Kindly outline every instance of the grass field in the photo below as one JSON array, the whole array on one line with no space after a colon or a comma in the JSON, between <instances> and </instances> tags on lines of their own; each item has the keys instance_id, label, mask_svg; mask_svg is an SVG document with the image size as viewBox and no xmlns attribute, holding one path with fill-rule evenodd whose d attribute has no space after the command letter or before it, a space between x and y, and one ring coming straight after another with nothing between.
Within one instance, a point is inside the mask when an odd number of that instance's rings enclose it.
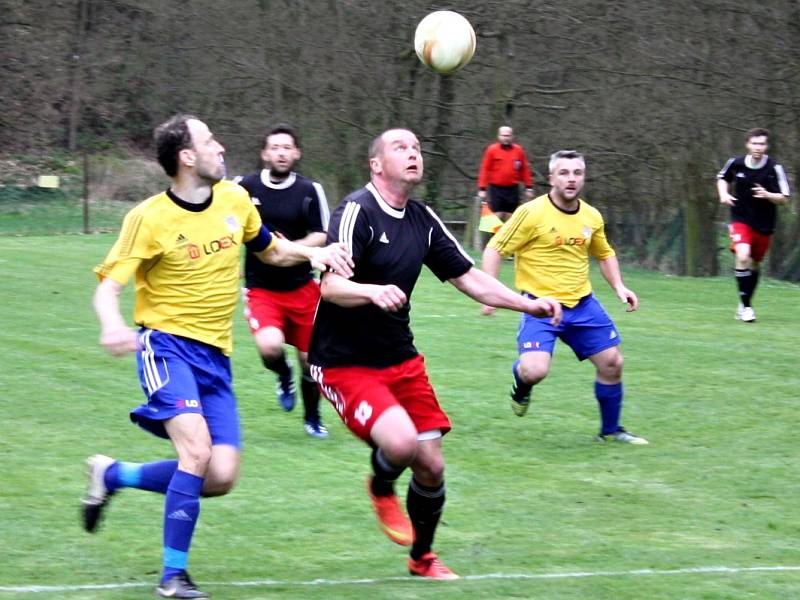
<instances>
[{"instance_id":1,"label":"grass field","mask_svg":"<svg viewBox=\"0 0 800 600\"><path fill-rule=\"evenodd\" d=\"M448 504L435 546L449 566L464 577L452 583L422 581L406 576L404 551L381 536L364 491L368 450L345 430L327 404L322 412L333 435L324 442L303 435L300 415L282 413L274 399L274 380L262 370L243 320L237 316L234 364L246 440L242 482L230 496L204 501L189 567L196 581L218 599L289 598L401 598L784 599L800 597L800 469L797 452L799 369L800 287L770 280L763 282L755 299L759 321L751 325L734 321L735 296L732 278L687 279L629 270L626 281L642 298L642 311L627 315L598 277L597 290L623 333L626 376L625 426L651 440L649 447L594 444L597 421L591 365L577 363L566 346L558 347L551 376L536 389L533 408L525 418L513 417L506 399L517 317L509 312L481 318L476 305L426 273L414 296L413 326L440 398L455 425L446 442ZM84 490L83 459L96 451L137 462L172 456L169 446L129 424L126 411L141 400L132 357L114 360L100 349L90 299L95 284L91 270L114 240L111 235L0 238L0 270L3 280L3 348L0 513L0 598L118 599L151 597L160 563L162 497L129 489L115 497L101 531L89 536L78 527L78 500Z\"/></svg>"}]
</instances>

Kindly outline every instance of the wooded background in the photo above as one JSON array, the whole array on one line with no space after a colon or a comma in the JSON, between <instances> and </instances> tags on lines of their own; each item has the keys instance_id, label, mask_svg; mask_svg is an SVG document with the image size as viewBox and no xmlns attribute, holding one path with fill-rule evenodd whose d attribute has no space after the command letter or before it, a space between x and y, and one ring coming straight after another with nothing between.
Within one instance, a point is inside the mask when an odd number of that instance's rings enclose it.
<instances>
[{"instance_id":1,"label":"wooded background","mask_svg":"<svg viewBox=\"0 0 800 600\"><path fill-rule=\"evenodd\" d=\"M153 0L1 0L0 145L4 183L25 157L55 155L68 158L114 156L124 161L122 171L94 170L90 187L126 200L140 199L160 189L159 184L134 185L143 172L157 173L150 162L152 128L175 112L192 112L206 121L225 146L231 175L255 169L262 135L269 124L287 120L299 129L305 156L299 170L323 182L332 207L366 180L367 141L390 125L411 127L424 143L427 182L418 192L449 220L466 219L476 190L475 180L482 151L502 123L511 125L532 161L540 192L545 192L547 155L558 149L577 149L587 154L588 181L584 196L605 213L610 239L627 261L677 274L716 275L726 257L724 227L728 212L717 204L715 174L730 156L744 153L744 131L759 125L773 131L771 154L785 166L794 189L800 162L800 8L799 0L619 0L591 1L495 0L451 2L352 0L178 0L170 3ZM413 51L413 31L424 14L437 9L458 10L470 20L477 32L477 52L471 63L456 75L440 76L421 66ZM800 222L796 200L779 209L779 226L768 261L770 275L800 281Z\"/></svg>"}]
</instances>

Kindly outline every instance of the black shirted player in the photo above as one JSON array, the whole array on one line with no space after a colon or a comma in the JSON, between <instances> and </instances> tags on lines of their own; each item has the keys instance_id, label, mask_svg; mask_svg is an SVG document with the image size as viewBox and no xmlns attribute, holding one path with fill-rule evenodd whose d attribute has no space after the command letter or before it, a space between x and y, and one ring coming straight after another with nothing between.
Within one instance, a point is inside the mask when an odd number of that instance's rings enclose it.
<instances>
[{"instance_id":1,"label":"black shirted player","mask_svg":"<svg viewBox=\"0 0 800 600\"><path fill-rule=\"evenodd\" d=\"M745 322L753 322L756 318L751 302L758 283L760 264L766 255L776 224L776 206L787 203L790 191L783 167L766 154L769 141L769 131L762 128L748 130L746 137L747 155L730 158L718 174L717 187L720 202L730 207L731 220L729 227L731 250L735 255L735 274L740 300L735 317Z\"/></svg>"},{"instance_id":2,"label":"black shirted player","mask_svg":"<svg viewBox=\"0 0 800 600\"><path fill-rule=\"evenodd\" d=\"M560 321L561 306L551 298L527 299L476 268L433 211L408 196L424 174L420 143L410 130L393 128L378 136L369 147L370 184L347 197L333 214L327 239L340 241L351 249L355 269L350 280L330 271L321 276L321 299L314 326L309 359L313 376L348 428L372 447L373 476L368 479L368 492L383 532L395 543L411 546L408 567L410 574L437 579L458 578L432 551L433 538L444 504L445 495L442 438L451 428L450 420L440 406L428 378L422 356L415 349L409 322L410 299L423 265L468 296L488 305L553 316L554 322ZM413 471L408 490L406 516L394 491L394 482L408 466Z\"/></svg>"},{"instance_id":3,"label":"black shirted player","mask_svg":"<svg viewBox=\"0 0 800 600\"><path fill-rule=\"evenodd\" d=\"M284 352L284 343L295 346L302 371L301 390L304 406L304 431L315 439L329 436L319 414L319 391L309 372L307 356L314 315L319 298L319 287L308 262L289 267L267 266L249 251L245 259L245 313L263 363L266 368L276 373L278 379L277 392L278 401L285 411L294 409L296 395L293 372ZM248 191L265 224L270 230L298 243L310 246L321 246L325 243L329 212L324 191L320 184L293 171L294 166L301 156L297 134L290 126L281 124L272 128L265 137L261 157L269 167L236 180Z\"/></svg>"}]
</instances>

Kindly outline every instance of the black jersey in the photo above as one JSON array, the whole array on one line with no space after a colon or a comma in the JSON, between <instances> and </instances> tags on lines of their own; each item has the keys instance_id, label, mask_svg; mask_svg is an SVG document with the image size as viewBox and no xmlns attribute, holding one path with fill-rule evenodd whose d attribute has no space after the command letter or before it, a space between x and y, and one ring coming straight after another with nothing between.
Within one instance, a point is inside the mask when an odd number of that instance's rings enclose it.
<instances>
[{"instance_id":1,"label":"black jersey","mask_svg":"<svg viewBox=\"0 0 800 600\"><path fill-rule=\"evenodd\" d=\"M268 169L233 180L247 190L263 221L270 231L280 233L290 241L305 237L309 232L326 232L330 215L324 190L319 183L293 172L282 182L277 184L270 182ZM312 270L309 261L289 267L278 267L265 264L250 252L247 252L245 263L245 278L247 288L259 288L277 291L286 291L295 289L307 283L312 277Z\"/></svg>"},{"instance_id":2,"label":"black jersey","mask_svg":"<svg viewBox=\"0 0 800 600\"><path fill-rule=\"evenodd\" d=\"M739 156L730 159L719 173L717 178L726 180L731 188L730 193L738 199L730 209L732 222L738 222L746 224L756 231L763 234L771 234L775 231L776 219L776 205L768 200L754 197L752 189L754 185L760 185L768 191L773 193L778 192L786 196L790 193L787 179L783 167L768 156L761 160L762 164L752 167L747 165L746 156Z\"/></svg>"},{"instance_id":3,"label":"black jersey","mask_svg":"<svg viewBox=\"0 0 800 600\"><path fill-rule=\"evenodd\" d=\"M352 280L359 283L384 285L393 284L402 289L409 301L397 312L385 312L373 304L347 308L322 300L318 308L311 342L309 359L312 364L324 367L347 366L388 367L400 363L416 355L410 324L410 298L424 264L442 281L461 276L472 267L473 262L434 212L420 201L410 200L403 210L394 209L385 202L371 183L349 195L334 212L328 234L328 242L344 242L351 248L355 267Z\"/></svg>"}]
</instances>

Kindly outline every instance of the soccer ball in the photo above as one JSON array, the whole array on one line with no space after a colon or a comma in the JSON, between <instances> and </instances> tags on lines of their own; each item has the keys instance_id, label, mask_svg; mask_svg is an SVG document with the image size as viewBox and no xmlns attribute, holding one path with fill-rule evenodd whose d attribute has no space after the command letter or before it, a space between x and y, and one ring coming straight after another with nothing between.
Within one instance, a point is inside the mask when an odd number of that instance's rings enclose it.
<instances>
[{"instance_id":1,"label":"soccer ball","mask_svg":"<svg viewBox=\"0 0 800 600\"><path fill-rule=\"evenodd\" d=\"M423 64L437 72L445 74L453 73L465 66L471 59L474 54L476 46L476 38L474 30L467 19L458 13L451 11L437 11L429 14L420 21L416 29L414 42L416 53Z\"/></svg>"}]
</instances>

